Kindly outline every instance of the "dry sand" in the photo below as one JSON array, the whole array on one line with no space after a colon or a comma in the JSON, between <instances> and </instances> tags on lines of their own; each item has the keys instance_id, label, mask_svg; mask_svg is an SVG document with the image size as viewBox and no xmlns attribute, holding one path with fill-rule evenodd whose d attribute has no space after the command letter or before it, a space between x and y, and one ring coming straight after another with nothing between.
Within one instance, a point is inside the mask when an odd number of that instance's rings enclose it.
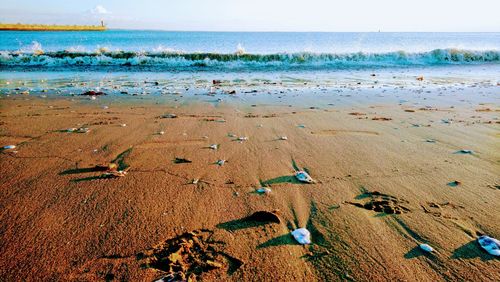
<instances>
[{"instance_id":1,"label":"dry sand","mask_svg":"<svg viewBox=\"0 0 500 282\"><path fill-rule=\"evenodd\" d=\"M481 250L475 241L478 233L500 238L500 164L498 108L495 104L422 109L390 103L361 103L354 106L322 107L311 109L307 107L232 103L211 104L193 101L176 107L151 103L108 103L108 110L79 100L14 96L1 99L0 145L17 144L17 149L2 151L0 159L0 281L87 281L106 280L151 281L166 275L151 265L152 248L176 243L170 240L190 231L203 230L202 247L193 253L213 259L222 265L194 270L197 280L248 281L387 281L500 281L499 260ZM93 169L96 165L107 164L114 160L123 167L130 166L126 177L106 179ZM255 212L279 210L281 224L248 222L243 219ZM364 209L354 204L385 200L394 208L404 212L396 215ZM311 231L313 245L301 246L293 240L289 231L304 226ZM317 184L299 184L293 178L294 164L307 169ZM84 126L90 128L89 133L68 133L60 130ZM273 190L269 195L259 195L254 191L264 184ZM427 255L417 247L426 242L436 250ZM174 164L175 156L190 159L192 163ZM177 118L158 118L164 113L175 113ZM472 149L474 154L457 154L460 149ZM228 160L222 167L213 163L220 159ZM221 144L218 150L207 149L210 144ZM238 136L247 136L249 141L234 141ZM389 196L371 195L374 190ZM460 181L458 186L449 185L451 181ZM451 124L440 121L451 117ZM197 184L191 184L193 179L201 179ZM289 140L277 140L286 135Z\"/></svg>"}]
</instances>

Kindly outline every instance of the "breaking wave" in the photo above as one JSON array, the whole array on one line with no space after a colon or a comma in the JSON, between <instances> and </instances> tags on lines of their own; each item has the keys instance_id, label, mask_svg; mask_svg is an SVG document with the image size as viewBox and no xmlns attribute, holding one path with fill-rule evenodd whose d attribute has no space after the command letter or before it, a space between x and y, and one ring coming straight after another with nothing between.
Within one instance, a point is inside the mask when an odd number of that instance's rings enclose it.
<instances>
[{"instance_id":1,"label":"breaking wave","mask_svg":"<svg viewBox=\"0 0 500 282\"><path fill-rule=\"evenodd\" d=\"M70 50L54 52L44 52L37 49L37 52L15 51L0 51L0 68L13 67L37 67L52 68L79 67L98 68L103 66L118 67L122 70L132 70L136 68L145 67L154 70L196 70L200 69L215 70L259 69L264 70L314 69L368 68L410 66L453 65L500 63L500 51L493 50L479 51L456 49L438 49L427 52L410 53L404 51L380 53L307 53L248 54L243 51L232 54L210 53L185 53L173 50L160 49L148 52L111 51L104 49L93 52L86 52L78 50Z\"/></svg>"}]
</instances>

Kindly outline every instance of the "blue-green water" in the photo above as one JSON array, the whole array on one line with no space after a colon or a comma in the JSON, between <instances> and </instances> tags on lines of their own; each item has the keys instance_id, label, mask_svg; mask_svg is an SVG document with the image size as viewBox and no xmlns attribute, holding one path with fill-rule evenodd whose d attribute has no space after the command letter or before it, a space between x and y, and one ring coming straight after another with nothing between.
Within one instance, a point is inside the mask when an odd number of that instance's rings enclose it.
<instances>
[{"instance_id":1,"label":"blue-green water","mask_svg":"<svg viewBox=\"0 0 500 282\"><path fill-rule=\"evenodd\" d=\"M11 67L31 70L41 68L60 71L66 68L90 70L113 70L118 67L121 71L226 71L265 70L269 71L292 70L316 70L382 68L445 65L500 64L500 33L266 33L224 32L183 32L111 30L103 32L31 32L5 31L0 33L0 65L1 71Z\"/></svg>"}]
</instances>

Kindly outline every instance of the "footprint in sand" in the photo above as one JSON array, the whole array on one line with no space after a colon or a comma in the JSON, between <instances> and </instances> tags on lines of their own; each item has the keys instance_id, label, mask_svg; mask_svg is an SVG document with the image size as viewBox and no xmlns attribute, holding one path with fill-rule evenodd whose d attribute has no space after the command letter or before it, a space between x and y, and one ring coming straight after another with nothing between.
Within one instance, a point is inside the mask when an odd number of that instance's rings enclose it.
<instances>
[{"instance_id":1,"label":"footprint in sand","mask_svg":"<svg viewBox=\"0 0 500 282\"><path fill-rule=\"evenodd\" d=\"M244 264L242 261L227 254L221 251L221 247L225 243L216 241L212 237L214 231L204 229L185 233L181 235L163 242L143 253L139 256L146 260L145 266L163 271L165 274L160 278L164 281L196 281L196 277L205 272L224 270L229 273L233 273Z\"/></svg>"},{"instance_id":2,"label":"footprint in sand","mask_svg":"<svg viewBox=\"0 0 500 282\"><path fill-rule=\"evenodd\" d=\"M455 215L457 209L464 209L464 207L462 206L453 204L449 202L441 203L439 203L429 202L425 204L421 204L422 209L423 207L424 212L433 216L441 218L458 220L460 218L459 217Z\"/></svg>"},{"instance_id":3,"label":"footprint in sand","mask_svg":"<svg viewBox=\"0 0 500 282\"><path fill-rule=\"evenodd\" d=\"M411 210L402 204L408 204L409 202L403 199L400 199L390 195L381 193L377 191L372 192L366 192L355 198L359 199L363 199L368 198L368 201L364 203L354 202L346 202L346 203L362 208L380 213L391 214L400 214L410 212Z\"/></svg>"}]
</instances>

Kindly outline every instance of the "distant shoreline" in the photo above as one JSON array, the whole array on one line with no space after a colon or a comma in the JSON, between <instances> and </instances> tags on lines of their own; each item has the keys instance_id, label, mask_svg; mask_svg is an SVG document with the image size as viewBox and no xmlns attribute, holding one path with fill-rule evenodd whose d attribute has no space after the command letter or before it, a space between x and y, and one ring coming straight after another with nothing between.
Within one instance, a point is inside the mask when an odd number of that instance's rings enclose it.
<instances>
[{"instance_id":1,"label":"distant shoreline","mask_svg":"<svg viewBox=\"0 0 500 282\"><path fill-rule=\"evenodd\" d=\"M103 25L99 26L91 25L52 25L30 24L0 24L0 31L105 31L107 28Z\"/></svg>"}]
</instances>

